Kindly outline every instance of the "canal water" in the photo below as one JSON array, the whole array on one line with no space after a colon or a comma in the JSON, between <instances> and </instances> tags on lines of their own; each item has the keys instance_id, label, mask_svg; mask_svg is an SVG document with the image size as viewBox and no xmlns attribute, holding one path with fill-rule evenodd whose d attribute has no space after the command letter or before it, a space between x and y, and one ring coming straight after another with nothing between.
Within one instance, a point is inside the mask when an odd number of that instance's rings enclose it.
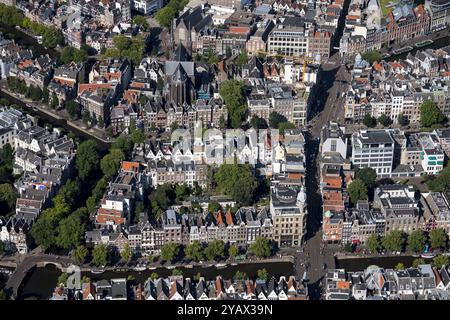
<instances>
[{"instance_id":1,"label":"canal water","mask_svg":"<svg viewBox=\"0 0 450 320\"><path fill-rule=\"evenodd\" d=\"M215 267L217 266L188 268L182 267L176 267L183 272L183 276L192 278L199 273L208 280L213 280L216 276L220 275L225 279L232 279L237 271L245 272L248 278L255 279L257 274L257 270L265 268L271 276L277 277L294 275L294 265L290 262L270 262L268 263L257 263L233 265L222 268ZM19 299L47 299L52 295L61 271L53 265L48 265L45 267L36 268L29 272L25 278L19 292ZM82 273L82 276L86 276L95 281L103 279L122 278L126 278L130 275L134 277L136 283L144 283L154 271L161 277L169 277L174 269L161 268L152 270L119 272L113 271L107 271L101 274L86 273Z\"/></svg>"}]
</instances>

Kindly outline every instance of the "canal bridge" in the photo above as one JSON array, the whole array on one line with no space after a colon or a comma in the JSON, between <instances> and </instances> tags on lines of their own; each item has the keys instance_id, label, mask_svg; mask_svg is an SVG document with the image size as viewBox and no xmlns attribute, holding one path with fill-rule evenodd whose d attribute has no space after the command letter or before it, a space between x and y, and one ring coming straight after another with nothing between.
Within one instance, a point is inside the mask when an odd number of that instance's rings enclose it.
<instances>
[{"instance_id":1,"label":"canal bridge","mask_svg":"<svg viewBox=\"0 0 450 320\"><path fill-rule=\"evenodd\" d=\"M38 254L29 254L23 258L22 262L19 264L13 274L11 275L6 284L6 289L12 291L13 297L17 298L19 289L23 281L27 274L32 268L37 267L44 267L49 264L51 264L63 271L71 265L73 264L73 260L67 257L51 255L47 254L40 253Z\"/></svg>"}]
</instances>

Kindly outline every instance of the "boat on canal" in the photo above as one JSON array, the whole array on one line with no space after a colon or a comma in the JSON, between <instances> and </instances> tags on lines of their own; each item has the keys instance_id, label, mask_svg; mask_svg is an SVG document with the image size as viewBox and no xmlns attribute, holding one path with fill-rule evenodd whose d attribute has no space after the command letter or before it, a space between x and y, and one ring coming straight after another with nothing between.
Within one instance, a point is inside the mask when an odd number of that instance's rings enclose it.
<instances>
[{"instance_id":1,"label":"boat on canal","mask_svg":"<svg viewBox=\"0 0 450 320\"><path fill-rule=\"evenodd\" d=\"M419 48L420 48L430 45L434 43L434 41L430 39L429 39L427 40L426 40L419 42L414 45L414 47Z\"/></svg>"},{"instance_id":2,"label":"boat on canal","mask_svg":"<svg viewBox=\"0 0 450 320\"><path fill-rule=\"evenodd\" d=\"M104 271L105 270L99 269L92 269L91 272L93 274L102 274Z\"/></svg>"},{"instance_id":3,"label":"boat on canal","mask_svg":"<svg viewBox=\"0 0 450 320\"><path fill-rule=\"evenodd\" d=\"M400 48L392 51L392 53L396 55L406 53L413 50L413 47L409 46L405 46L405 47Z\"/></svg>"}]
</instances>

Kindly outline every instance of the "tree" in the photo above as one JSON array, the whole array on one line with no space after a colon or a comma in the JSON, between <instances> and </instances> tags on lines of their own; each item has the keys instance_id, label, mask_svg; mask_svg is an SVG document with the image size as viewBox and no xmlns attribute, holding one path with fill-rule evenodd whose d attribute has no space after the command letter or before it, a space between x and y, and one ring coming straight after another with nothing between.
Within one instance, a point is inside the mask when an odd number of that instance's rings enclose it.
<instances>
[{"instance_id":1,"label":"tree","mask_svg":"<svg viewBox=\"0 0 450 320\"><path fill-rule=\"evenodd\" d=\"M54 92L52 95L52 98L50 102L50 107L54 109L56 109L59 105L59 100L56 94Z\"/></svg>"},{"instance_id":2,"label":"tree","mask_svg":"<svg viewBox=\"0 0 450 320\"><path fill-rule=\"evenodd\" d=\"M220 210L222 210L222 206L216 201L211 201L208 205L208 212L215 213L219 211Z\"/></svg>"},{"instance_id":3,"label":"tree","mask_svg":"<svg viewBox=\"0 0 450 320\"><path fill-rule=\"evenodd\" d=\"M94 140L87 140L79 145L77 152L76 159L76 169L77 167L79 177L84 180L91 175L91 173L98 169L99 160L99 153L97 145Z\"/></svg>"},{"instance_id":4,"label":"tree","mask_svg":"<svg viewBox=\"0 0 450 320\"><path fill-rule=\"evenodd\" d=\"M204 252L205 255L208 260L214 260L219 259L224 257L224 245L223 241L219 240L212 240L205 249Z\"/></svg>"},{"instance_id":5,"label":"tree","mask_svg":"<svg viewBox=\"0 0 450 320\"><path fill-rule=\"evenodd\" d=\"M242 272L238 270L235 274L234 279L240 281L245 280L247 278L247 274L244 272Z\"/></svg>"},{"instance_id":6,"label":"tree","mask_svg":"<svg viewBox=\"0 0 450 320\"><path fill-rule=\"evenodd\" d=\"M443 267L443 266L448 267L449 265L449 260L448 256L444 255L437 255L433 260L432 264L434 268L439 269Z\"/></svg>"},{"instance_id":7,"label":"tree","mask_svg":"<svg viewBox=\"0 0 450 320\"><path fill-rule=\"evenodd\" d=\"M120 164L123 159L124 161L124 155L121 149L111 149L110 153L104 156L101 161L100 163L100 167L103 173L108 179L116 175L120 167Z\"/></svg>"},{"instance_id":8,"label":"tree","mask_svg":"<svg viewBox=\"0 0 450 320\"><path fill-rule=\"evenodd\" d=\"M151 279L154 280L158 279L159 277L159 276L156 272L152 272L150 276Z\"/></svg>"},{"instance_id":9,"label":"tree","mask_svg":"<svg viewBox=\"0 0 450 320\"><path fill-rule=\"evenodd\" d=\"M88 127L90 122L92 121L92 118L89 112L87 110L83 112L82 116L82 120L85 126Z\"/></svg>"},{"instance_id":10,"label":"tree","mask_svg":"<svg viewBox=\"0 0 450 320\"><path fill-rule=\"evenodd\" d=\"M367 188L365 184L362 180L358 179L354 179L349 185L347 189L351 201L354 205L356 204L358 200L367 200L368 198L368 192Z\"/></svg>"},{"instance_id":11,"label":"tree","mask_svg":"<svg viewBox=\"0 0 450 320\"><path fill-rule=\"evenodd\" d=\"M63 284L65 286L67 285L67 281L69 277L69 274L65 272L64 272L59 275L61 276L59 276L57 281L57 285Z\"/></svg>"},{"instance_id":12,"label":"tree","mask_svg":"<svg viewBox=\"0 0 450 320\"><path fill-rule=\"evenodd\" d=\"M368 51L362 54L362 58L367 61L372 65L374 62L378 62L381 61L381 53L380 55L379 51L373 50L372 51Z\"/></svg>"},{"instance_id":13,"label":"tree","mask_svg":"<svg viewBox=\"0 0 450 320\"><path fill-rule=\"evenodd\" d=\"M203 259L203 249L201 243L198 241L194 241L186 247L186 252L185 250L186 256L189 260L191 260L197 262Z\"/></svg>"},{"instance_id":14,"label":"tree","mask_svg":"<svg viewBox=\"0 0 450 320\"><path fill-rule=\"evenodd\" d=\"M58 235L56 239L56 244L60 247L64 249L68 249L76 247L81 243L84 237L85 233L85 225L81 223L79 218L71 215L60 222L58 229Z\"/></svg>"},{"instance_id":15,"label":"tree","mask_svg":"<svg viewBox=\"0 0 450 320\"><path fill-rule=\"evenodd\" d=\"M144 31L148 31L149 27L149 25L145 17L141 15L137 15L133 17L132 21L133 23L142 27Z\"/></svg>"},{"instance_id":16,"label":"tree","mask_svg":"<svg viewBox=\"0 0 450 320\"><path fill-rule=\"evenodd\" d=\"M220 191L227 195L240 204L245 205L251 205L253 201L258 184L253 174L250 166L245 164L222 164L214 176L214 178Z\"/></svg>"},{"instance_id":17,"label":"tree","mask_svg":"<svg viewBox=\"0 0 450 320\"><path fill-rule=\"evenodd\" d=\"M236 59L236 63L238 67L242 68L245 64L247 64L249 59L247 53L245 49L241 51L241 52Z\"/></svg>"},{"instance_id":18,"label":"tree","mask_svg":"<svg viewBox=\"0 0 450 320\"><path fill-rule=\"evenodd\" d=\"M88 57L87 50L83 49L80 50L70 46L65 46L61 52L60 57L61 62L65 64L68 64L72 62L78 63L82 63L86 62Z\"/></svg>"},{"instance_id":19,"label":"tree","mask_svg":"<svg viewBox=\"0 0 450 320\"><path fill-rule=\"evenodd\" d=\"M422 104L420 108L420 122L422 127L430 128L434 125L438 125L443 123L445 121L445 117L441 111L437 106L432 100L427 100L422 103Z\"/></svg>"},{"instance_id":20,"label":"tree","mask_svg":"<svg viewBox=\"0 0 450 320\"><path fill-rule=\"evenodd\" d=\"M403 270L405 269L405 265L402 263L397 263L395 267L393 268L396 270Z\"/></svg>"},{"instance_id":21,"label":"tree","mask_svg":"<svg viewBox=\"0 0 450 320\"><path fill-rule=\"evenodd\" d=\"M172 276L182 276L183 274L182 270L178 269L173 269L172 272Z\"/></svg>"},{"instance_id":22,"label":"tree","mask_svg":"<svg viewBox=\"0 0 450 320\"><path fill-rule=\"evenodd\" d=\"M73 100L72 100L65 102L65 108L71 119L77 119L79 116L81 109L78 103Z\"/></svg>"},{"instance_id":23,"label":"tree","mask_svg":"<svg viewBox=\"0 0 450 320\"><path fill-rule=\"evenodd\" d=\"M180 247L178 244L172 242L165 244L161 249L161 258L163 261L167 261L172 262L176 260L176 259L179 255L180 251Z\"/></svg>"},{"instance_id":24,"label":"tree","mask_svg":"<svg viewBox=\"0 0 450 320\"><path fill-rule=\"evenodd\" d=\"M350 243L346 243L344 246L344 251L349 253L353 252L353 245Z\"/></svg>"},{"instance_id":25,"label":"tree","mask_svg":"<svg viewBox=\"0 0 450 320\"><path fill-rule=\"evenodd\" d=\"M233 259L237 256L239 252L239 248L235 245L231 245L228 249L228 253L229 257Z\"/></svg>"},{"instance_id":26,"label":"tree","mask_svg":"<svg viewBox=\"0 0 450 320\"><path fill-rule=\"evenodd\" d=\"M422 258L417 258L415 259L414 259L412 263L412 267L416 268L420 265L425 264L425 260Z\"/></svg>"},{"instance_id":27,"label":"tree","mask_svg":"<svg viewBox=\"0 0 450 320\"><path fill-rule=\"evenodd\" d=\"M287 122L287 118L284 116L274 111L270 113L269 118L269 124L271 128L278 129L280 123Z\"/></svg>"},{"instance_id":28,"label":"tree","mask_svg":"<svg viewBox=\"0 0 450 320\"><path fill-rule=\"evenodd\" d=\"M297 127L294 124L288 121L287 122L283 122L279 123L278 127L279 133L284 135L285 130L290 129L294 129Z\"/></svg>"},{"instance_id":29,"label":"tree","mask_svg":"<svg viewBox=\"0 0 450 320\"><path fill-rule=\"evenodd\" d=\"M414 252L421 252L423 249L426 242L426 238L421 230L416 230L411 233L408 237L408 249Z\"/></svg>"},{"instance_id":30,"label":"tree","mask_svg":"<svg viewBox=\"0 0 450 320\"><path fill-rule=\"evenodd\" d=\"M105 266L108 262L108 250L107 246L103 244L98 244L100 245L95 246L92 253L92 264L93 264L98 267L103 266Z\"/></svg>"},{"instance_id":31,"label":"tree","mask_svg":"<svg viewBox=\"0 0 450 320\"><path fill-rule=\"evenodd\" d=\"M157 11L156 15L155 13L155 18L162 27L169 28L171 24L177 13L177 12L174 8L167 6Z\"/></svg>"},{"instance_id":32,"label":"tree","mask_svg":"<svg viewBox=\"0 0 450 320\"><path fill-rule=\"evenodd\" d=\"M52 246L56 241L57 232L56 231L56 223L51 219L46 217L45 212L49 211L44 211L36 222L32 226L31 230L31 234L36 244L41 246L44 251Z\"/></svg>"},{"instance_id":33,"label":"tree","mask_svg":"<svg viewBox=\"0 0 450 320\"><path fill-rule=\"evenodd\" d=\"M88 252L87 248L85 246L81 245L80 245L76 247L72 254L72 259L74 259L76 263L81 265L82 264L85 262Z\"/></svg>"},{"instance_id":34,"label":"tree","mask_svg":"<svg viewBox=\"0 0 450 320\"><path fill-rule=\"evenodd\" d=\"M200 272L198 272L198 273L194 275L193 279L195 280L193 281L199 282L202 276Z\"/></svg>"},{"instance_id":35,"label":"tree","mask_svg":"<svg viewBox=\"0 0 450 320\"><path fill-rule=\"evenodd\" d=\"M0 255L3 255L5 251L5 246L3 241L0 241Z\"/></svg>"},{"instance_id":36,"label":"tree","mask_svg":"<svg viewBox=\"0 0 450 320\"><path fill-rule=\"evenodd\" d=\"M268 280L269 275L268 274L267 270L265 268L257 270L257 278L260 280Z\"/></svg>"},{"instance_id":37,"label":"tree","mask_svg":"<svg viewBox=\"0 0 450 320\"><path fill-rule=\"evenodd\" d=\"M8 297L6 292L5 289L0 289L0 301L8 300Z\"/></svg>"},{"instance_id":38,"label":"tree","mask_svg":"<svg viewBox=\"0 0 450 320\"><path fill-rule=\"evenodd\" d=\"M432 230L429 233L430 243L433 249L434 248L445 248L447 239L445 230L441 228L436 229Z\"/></svg>"},{"instance_id":39,"label":"tree","mask_svg":"<svg viewBox=\"0 0 450 320\"><path fill-rule=\"evenodd\" d=\"M399 113L397 120L399 125L402 126L404 126L408 125L409 122L406 116L403 115L403 113Z\"/></svg>"},{"instance_id":40,"label":"tree","mask_svg":"<svg viewBox=\"0 0 450 320\"><path fill-rule=\"evenodd\" d=\"M253 115L250 122L251 126L255 129L267 129L267 123L265 119L261 118L256 115Z\"/></svg>"},{"instance_id":41,"label":"tree","mask_svg":"<svg viewBox=\"0 0 450 320\"><path fill-rule=\"evenodd\" d=\"M446 166L434 179L428 179L427 181L427 185L430 190L434 192L449 192L450 190L450 166Z\"/></svg>"},{"instance_id":42,"label":"tree","mask_svg":"<svg viewBox=\"0 0 450 320\"><path fill-rule=\"evenodd\" d=\"M260 236L256 238L255 242L250 245L249 250L250 252L260 258L270 257L271 253L271 247L269 242L267 238L261 237Z\"/></svg>"},{"instance_id":43,"label":"tree","mask_svg":"<svg viewBox=\"0 0 450 320\"><path fill-rule=\"evenodd\" d=\"M16 202L17 197L17 193L15 189L12 185L8 183L3 183L5 184L0 184L0 201L5 202L10 210L13 208Z\"/></svg>"},{"instance_id":44,"label":"tree","mask_svg":"<svg viewBox=\"0 0 450 320\"><path fill-rule=\"evenodd\" d=\"M245 95L244 85L242 82L235 80L226 80L220 85L219 92L224 101L228 111L231 121L231 126L236 129L241 127L242 121L244 121L247 114L247 107Z\"/></svg>"},{"instance_id":45,"label":"tree","mask_svg":"<svg viewBox=\"0 0 450 320\"><path fill-rule=\"evenodd\" d=\"M386 234L387 235L383 238L382 243L383 247L387 250L391 252L401 251L404 246L405 240L404 235L401 231L397 230L393 230Z\"/></svg>"},{"instance_id":46,"label":"tree","mask_svg":"<svg viewBox=\"0 0 450 320\"><path fill-rule=\"evenodd\" d=\"M370 115L371 114L366 113L363 120L364 125L368 127L368 128L372 128L376 126L376 119Z\"/></svg>"},{"instance_id":47,"label":"tree","mask_svg":"<svg viewBox=\"0 0 450 320\"><path fill-rule=\"evenodd\" d=\"M370 187L374 186L377 176L377 174L375 170L369 167L365 167L367 168L362 168L357 170L356 174L356 178L360 180L364 183L367 188L372 188Z\"/></svg>"},{"instance_id":48,"label":"tree","mask_svg":"<svg viewBox=\"0 0 450 320\"><path fill-rule=\"evenodd\" d=\"M379 250L381 246L379 236L373 233L368 237L366 241L366 245L370 252L373 253L377 253Z\"/></svg>"},{"instance_id":49,"label":"tree","mask_svg":"<svg viewBox=\"0 0 450 320\"><path fill-rule=\"evenodd\" d=\"M46 104L49 102L49 91L47 87L45 86L42 93L42 102Z\"/></svg>"},{"instance_id":50,"label":"tree","mask_svg":"<svg viewBox=\"0 0 450 320\"><path fill-rule=\"evenodd\" d=\"M141 144L145 142L146 137L144 133L141 129L135 128L131 133L131 139L134 145L135 144Z\"/></svg>"},{"instance_id":51,"label":"tree","mask_svg":"<svg viewBox=\"0 0 450 320\"><path fill-rule=\"evenodd\" d=\"M389 126L391 123L391 119L383 113L378 119L378 122L385 127Z\"/></svg>"},{"instance_id":52,"label":"tree","mask_svg":"<svg viewBox=\"0 0 450 320\"><path fill-rule=\"evenodd\" d=\"M104 128L105 124L103 118L104 117L99 116L98 120L97 125L99 128Z\"/></svg>"},{"instance_id":53,"label":"tree","mask_svg":"<svg viewBox=\"0 0 450 320\"><path fill-rule=\"evenodd\" d=\"M124 246L123 250L120 253L121 258L126 262L129 262L132 257L132 251L130 246L129 243L126 243Z\"/></svg>"}]
</instances>

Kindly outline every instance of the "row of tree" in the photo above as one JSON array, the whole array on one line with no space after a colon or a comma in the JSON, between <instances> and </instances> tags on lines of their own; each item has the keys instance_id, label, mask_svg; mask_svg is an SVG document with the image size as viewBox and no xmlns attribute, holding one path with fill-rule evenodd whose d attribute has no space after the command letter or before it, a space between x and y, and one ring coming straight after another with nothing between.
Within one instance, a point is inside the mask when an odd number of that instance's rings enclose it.
<instances>
[{"instance_id":1,"label":"row of tree","mask_svg":"<svg viewBox=\"0 0 450 320\"><path fill-rule=\"evenodd\" d=\"M57 108L59 105L59 100L56 94L54 92L51 96L47 87L44 87L42 90L40 87L31 85L28 87L24 81L16 77L8 77L7 82L8 88L13 92L24 95L26 98L31 100L35 102L42 102L49 105L53 108Z\"/></svg>"},{"instance_id":2,"label":"row of tree","mask_svg":"<svg viewBox=\"0 0 450 320\"><path fill-rule=\"evenodd\" d=\"M386 250L390 252L395 252L402 251L406 249L412 252L419 253L423 251L426 244L429 244L432 248L439 249L445 249L447 246L447 238L445 230L439 228L426 233L421 230L417 230L408 235L398 230L393 230L387 233L385 237L381 238L375 234L370 235L366 241L366 245L370 252L377 253L382 250Z\"/></svg>"},{"instance_id":3,"label":"row of tree","mask_svg":"<svg viewBox=\"0 0 450 320\"><path fill-rule=\"evenodd\" d=\"M146 44L144 38L140 35L132 37L127 37L122 35L118 35L113 38L114 48L108 48L104 53L104 57L118 58L127 58L131 61L136 64L140 63L143 57L146 50Z\"/></svg>"},{"instance_id":4,"label":"row of tree","mask_svg":"<svg viewBox=\"0 0 450 320\"><path fill-rule=\"evenodd\" d=\"M240 249L235 245L231 245L227 246L222 240L213 240L206 245L198 241L194 241L186 247L175 243L169 243L164 245L161 249L160 260L173 263L185 259L191 261L198 262L206 259L209 261L226 259L228 257L233 259L240 253ZM265 258L271 256L272 252L272 246L267 238L259 237L248 247L248 252L259 258Z\"/></svg>"},{"instance_id":5,"label":"row of tree","mask_svg":"<svg viewBox=\"0 0 450 320\"><path fill-rule=\"evenodd\" d=\"M157 11L156 15L155 13L155 18L162 27L164 27L169 28L173 20L178 14L186 5L188 2L188 0L170 0L166 6Z\"/></svg>"}]
</instances>

